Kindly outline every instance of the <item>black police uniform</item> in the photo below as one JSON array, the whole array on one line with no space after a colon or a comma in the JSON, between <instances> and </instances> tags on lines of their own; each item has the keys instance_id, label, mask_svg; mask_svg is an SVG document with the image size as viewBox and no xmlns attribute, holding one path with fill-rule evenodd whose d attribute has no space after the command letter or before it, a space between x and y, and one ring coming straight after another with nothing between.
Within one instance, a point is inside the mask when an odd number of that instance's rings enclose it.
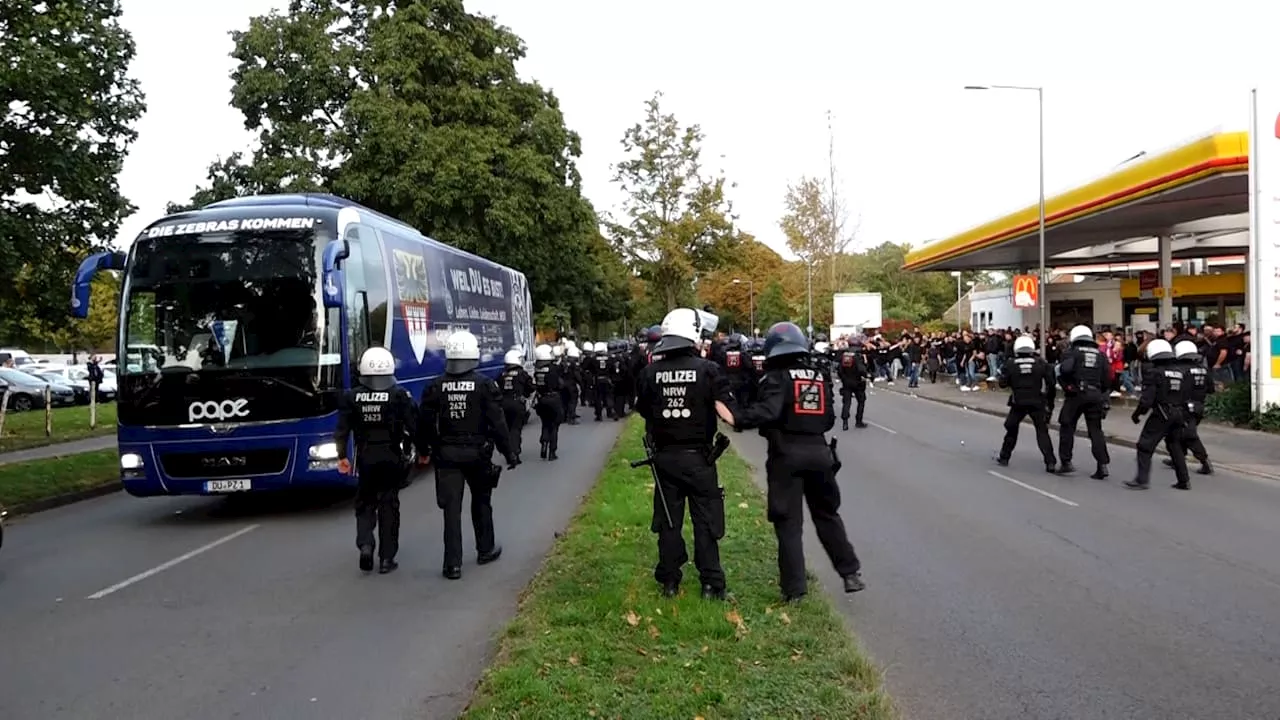
<instances>
[{"instance_id":1,"label":"black police uniform","mask_svg":"<svg viewBox=\"0 0 1280 720\"><path fill-rule=\"evenodd\" d=\"M361 553L360 568L366 571L372 570L375 546L380 559L380 573L395 570L399 543L399 492L403 488L412 464L412 447L417 417L412 397L389 376L384 383L374 378L365 381L378 387L371 387L363 382L340 396L334 441L341 459L347 459L348 438L354 434L358 483L355 504L357 524L356 543ZM375 543L374 532L376 527L378 537Z\"/></svg>"},{"instance_id":2,"label":"black police uniform","mask_svg":"<svg viewBox=\"0 0 1280 720\"><path fill-rule=\"evenodd\" d=\"M849 426L851 399L856 400L855 426L859 428L865 428L864 416L867 382L870 372L864 350L861 346L850 346L839 353L836 372L841 384L840 393L842 402L841 417L843 430L848 430Z\"/></svg>"},{"instance_id":3,"label":"black police uniform","mask_svg":"<svg viewBox=\"0 0 1280 720\"><path fill-rule=\"evenodd\" d=\"M743 351L743 344L741 336L735 335L729 338L718 358L723 369L735 398L742 401L749 395L751 387L754 383L751 371L749 359Z\"/></svg>"},{"instance_id":4,"label":"black police uniform","mask_svg":"<svg viewBox=\"0 0 1280 720\"><path fill-rule=\"evenodd\" d=\"M806 501L820 542L850 593L863 589L860 561L848 538L839 510L842 496L835 476L838 466L834 448L826 443L824 434L834 426L834 396L829 382L820 371L807 365L805 353L775 354L759 387L757 401L735 413L735 426L743 429L758 428L768 442L767 481L768 520L774 525L778 543L778 562L781 592L786 600L796 600L807 593L803 547L803 505ZM789 341L772 337L776 331L772 328L766 344L785 344ZM792 324L793 334L798 337L797 349L803 349L803 333Z\"/></svg>"},{"instance_id":5,"label":"black police uniform","mask_svg":"<svg viewBox=\"0 0 1280 720\"><path fill-rule=\"evenodd\" d=\"M1203 475L1209 475L1214 472L1205 447L1198 433L1198 426L1204 418L1207 395L1215 392L1215 386L1200 354L1192 358L1186 359L1179 358L1176 363L1186 373L1189 384L1188 393L1188 412L1183 434L1183 444L1184 456L1188 451L1202 464L1197 473ZM1171 458L1163 460L1166 466L1173 467L1174 462Z\"/></svg>"},{"instance_id":6,"label":"black police uniform","mask_svg":"<svg viewBox=\"0 0 1280 720\"><path fill-rule=\"evenodd\" d=\"M765 375L765 369L766 357L763 351L763 343L758 341L753 344L749 357L751 365L752 383L747 398L744 398L745 401L754 401L758 394L758 385Z\"/></svg>"},{"instance_id":7,"label":"black police uniform","mask_svg":"<svg viewBox=\"0 0 1280 720\"><path fill-rule=\"evenodd\" d=\"M658 344L663 354L647 367L640 380L637 411L646 421L646 430L653 446L652 464L661 492L655 489L651 530L658 535L658 561L653 575L668 596L675 594L683 577L682 566L689 560L682 532L686 498L693 530L694 562L698 570L704 597L724 598L725 576L719 558L718 541L725 535L724 495L710 451L718 428L715 402L733 403L728 381L717 364L697 356L693 347L670 350ZM668 513L676 526L667 525ZM661 505L665 496L666 510Z\"/></svg>"},{"instance_id":8,"label":"black police uniform","mask_svg":"<svg viewBox=\"0 0 1280 720\"><path fill-rule=\"evenodd\" d=\"M820 352L813 351L811 354L811 366L823 373L826 377L828 386L832 386L832 373L833 359L829 352Z\"/></svg>"},{"instance_id":9,"label":"black police uniform","mask_svg":"<svg viewBox=\"0 0 1280 720\"><path fill-rule=\"evenodd\" d=\"M518 365L507 365L498 379L501 395L501 403L511 442L513 452L518 458L522 453L522 432L528 418L527 400L534 392L533 380L525 369Z\"/></svg>"},{"instance_id":10,"label":"black police uniform","mask_svg":"<svg viewBox=\"0 0 1280 720\"><path fill-rule=\"evenodd\" d=\"M586 369L590 376L590 384L593 393L592 404L594 411L594 417L597 422L602 421L606 415L610 418L614 417L613 404L613 386L614 380L612 376L611 357L608 353L596 353L587 363Z\"/></svg>"},{"instance_id":11,"label":"black police uniform","mask_svg":"<svg viewBox=\"0 0 1280 720\"><path fill-rule=\"evenodd\" d=\"M1189 490L1189 476L1182 440L1187 422L1190 383L1185 369L1170 361L1157 361L1143 371L1143 387L1138 406L1130 417L1135 424L1142 422L1142 416L1148 414L1136 444L1137 456L1137 477L1124 485L1132 489L1147 489L1149 485L1152 456L1159 443L1163 441L1172 461L1177 481L1173 488Z\"/></svg>"},{"instance_id":12,"label":"black police uniform","mask_svg":"<svg viewBox=\"0 0 1280 720\"><path fill-rule=\"evenodd\" d=\"M461 576L462 552L462 526L461 515L464 486L471 491L471 515L479 564L484 564L497 559L502 549L496 545L491 503L492 493L498 484L501 468L491 463L495 445L512 468L517 464L501 404L501 393L496 383L472 370L461 374L447 374L427 387L421 400L418 449L429 448L436 471L436 495L438 507L444 511L444 574L452 580Z\"/></svg>"},{"instance_id":13,"label":"black police uniform","mask_svg":"<svg viewBox=\"0 0 1280 720\"><path fill-rule=\"evenodd\" d=\"M578 409L580 400L581 366L578 359L570 358L567 352L561 357L561 366L564 380L561 390L561 394L565 415L565 421L571 424L577 424L579 420Z\"/></svg>"},{"instance_id":14,"label":"black police uniform","mask_svg":"<svg viewBox=\"0 0 1280 720\"><path fill-rule=\"evenodd\" d=\"M1109 392L1113 383L1110 364L1097 347L1090 343L1072 345L1064 354L1059 366L1058 381L1064 391L1063 405L1059 414L1060 435L1059 440L1060 472L1067 473L1074 470L1072 462L1076 428L1081 417L1084 418L1093 456L1097 465L1094 477L1099 479L1107 477L1110 459L1102 424L1106 412Z\"/></svg>"},{"instance_id":15,"label":"black police uniform","mask_svg":"<svg viewBox=\"0 0 1280 720\"><path fill-rule=\"evenodd\" d=\"M629 363L630 359L626 345L620 342L609 354L609 375L612 382L612 416L615 421L621 420L627 414L627 405L634 396L633 379Z\"/></svg>"},{"instance_id":16,"label":"black police uniform","mask_svg":"<svg viewBox=\"0 0 1280 720\"><path fill-rule=\"evenodd\" d=\"M540 420L540 458L553 460L557 459L559 429L565 418L563 387L565 383L561 364L553 360L536 362L533 377L536 396L534 408Z\"/></svg>"},{"instance_id":17,"label":"black police uniform","mask_svg":"<svg viewBox=\"0 0 1280 720\"><path fill-rule=\"evenodd\" d=\"M579 402L581 406L592 409L596 406L595 380L595 365L599 355L593 350L582 350L579 360L581 371L579 390Z\"/></svg>"},{"instance_id":18,"label":"black police uniform","mask_svg":"<svg viewBox=\"0 0 1280 720\"><path fill-rule=\"evenodd\" d=\"M1053 371L1044 360L1033 354L1019 354L1004 364L1000 371L999 387L1010 389L1009 410L1004 425L1006 431L997 459L999 465L1007 465L1017 442L1023 418L1030 417L1034 427L1036 440L1048 472L1054 472L1056 467L1053 448L1049 432L1049 417L1052 413L1056 391Z\"/></svg>"}]
</instances>

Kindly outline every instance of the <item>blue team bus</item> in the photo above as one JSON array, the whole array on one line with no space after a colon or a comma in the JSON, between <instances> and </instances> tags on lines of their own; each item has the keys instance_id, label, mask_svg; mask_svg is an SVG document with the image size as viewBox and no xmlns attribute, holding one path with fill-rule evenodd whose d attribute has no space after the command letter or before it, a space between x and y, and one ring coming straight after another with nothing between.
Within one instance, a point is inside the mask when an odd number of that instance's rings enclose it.
<instances>
[{"instance_id":1,"label":"blue team bus","mask_svg":"<svg viewBox=\"0 0 1280 720\"><path fill-rule=\"evenodd\" d=\"M450 333L468 329L480 339L482 373L497 376L506 350L519 344L531 362L534 336L527 280L523 274L430 239L405 224L342 198L315 193L242 197L163 218L143 230L127 253L103 252L84 260L73 282L72 315L88 315L91 280L98 271L121 271L118 344L118 440L123 488L134 496L211 494L353 484L355 480L336 471L337 449L332 441L338 395L352 384L362 351L375 344L390 348L397 361L397 378L415 397L444 369L443 344Z\"/></svg>"}]
</instances>

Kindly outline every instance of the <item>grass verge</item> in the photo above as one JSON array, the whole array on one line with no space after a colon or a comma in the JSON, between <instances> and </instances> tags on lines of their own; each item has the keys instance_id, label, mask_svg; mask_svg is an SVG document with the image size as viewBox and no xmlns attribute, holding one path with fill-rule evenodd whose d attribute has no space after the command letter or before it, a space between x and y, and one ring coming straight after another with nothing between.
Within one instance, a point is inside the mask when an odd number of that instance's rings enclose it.
<instances>
[{"instance_id":1,"label":"grass verge","mask_svg":"<svg viewBox=\"0 0 1280 720\"><path fill-rule=\"evenodd\" d=\"M39 500L119 482L119 455L117 449L113 449L0 465L0 503L11 509Z\"/></svg>"},{"instance_id":2,"label":"grass verge","mask_svg":"<svg viewBox=\"0 0 1280 720\"><path fill-rule=\"evenodd\" d=\"M819 592L794 605L781 605L776 580L776 540L764 516L763 497L751 479L749 466L731 451L719 463L721 483L726 489L727 532L720 549L733 599L727 604L700 599L695 568L686 565L685 590L676 599L661 598L651 574L656 555L655 536L649 531L653 488L648 470L630 470L628 460L642 457L642 423L635 417L626 426L598 482L523 597L518 614L507 629L496 661L481 679L465 718L623 718L630 720L649 718L892 718L889 700L879 688L879 672L863 657L831 602Z\"/></svg>"},{"instance_id":3,"label":"grass verge","mask_svg":"<svg viewBox=\"0 0 1280 720\"><path fill-rule=\"evenodd\" d=\"M104 403L97 406L97 427L90 429L89 424L89 406L79 406L57 408L52 411L52 436L45 436L45 414L43 409L21 412L6 412L3 428L3 434L0 438L0 453L46 446L53 444L113 434L116 430L117 418L115 403Z\"/></svg>"}]
</instances>

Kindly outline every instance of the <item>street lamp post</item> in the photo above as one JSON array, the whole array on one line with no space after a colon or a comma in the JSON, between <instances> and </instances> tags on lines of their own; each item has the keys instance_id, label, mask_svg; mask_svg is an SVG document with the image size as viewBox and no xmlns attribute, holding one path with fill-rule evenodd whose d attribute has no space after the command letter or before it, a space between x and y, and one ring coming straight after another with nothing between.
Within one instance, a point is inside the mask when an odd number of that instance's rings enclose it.
<instances>
[{"instance_id":1,"label":"street lamp post","mask_svg":"<svg viewBox=\"0 0 1280 720\"><path fill-rule=\"evenodd\" d=\"M961 288L961 281L962 273L959 271L954 271L950 274L957 279L957 302L956 306L957 316L957 332L962 332L962 312L961 303L962 299Z\"/></svg>"},{"instance_id":2,"label":"street lamp post","mask_svg":"<svg viewBox=\"0 0 1280 720\"><path fill-rule=\"evenodd\" d=\"M756 335L755 330L754 291L754 283L752 279L748 279L747 282L749 286L749 305L750 327L753 339ZM744 281L735 278L732 282L735 284L740 284Z\"/></svg>"},{"instance_id":3,"label":"street lamp post","mask_svg":"<svg viewBox=\"0 0 1280 720\"><path fill-rule=\"evenodd\" d=\"M1044 139L1044 124L1043 87L1035 86L989 85L982 86L972 85L964 87L968 90L994 90L1033 91L1037 94L1038 102L1039 148L1039 245L1038 300L1040 308L1040 330L1041 338L1040 349L1042 357L1047 358L1048 318L1046 296L1045 201Z\"/></svg>"},{"instance_id":4,"label":"street lamp post","mask_svg":"<svg viewBox=\"0 0 1280 720\"><path fill-rule=\"evenodd\" d=\"M807 334L811 339L814 331L813 323L812 286L812 259L807 257L807 312L808 316L807 327Z\"/></svg>"}]
</instances>

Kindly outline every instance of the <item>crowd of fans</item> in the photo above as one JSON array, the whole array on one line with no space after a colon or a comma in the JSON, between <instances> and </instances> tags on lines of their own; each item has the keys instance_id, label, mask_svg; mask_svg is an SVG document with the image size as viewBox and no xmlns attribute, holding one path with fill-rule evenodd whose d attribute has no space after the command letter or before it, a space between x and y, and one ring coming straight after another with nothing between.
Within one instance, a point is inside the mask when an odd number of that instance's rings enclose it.
<instances>
[{"instance_id":1,"label":"crowd of fans","mask_svg":"<svg viewBox=\"0 0 1280 720\"><path fill-rule=\"evenodd\" d=\"M892 384L905 378L909 387L918 387L922 377L936 384L941 376L953 377L961 392L978 391L983 380L994 383L1004 362L1012 356L1014 339L1029 333L1040 347L1040 327L1019 329L1013 328L924 333L918 328L903 333L896 339L876 334L865 341L873 366L876 381ZM1158 335L1171 343L1188 339L1199 346L1216 383L1222 386L1247 379L1250 368L1251 334L1241 323L1230 327L1209 323L1199 325L1176 323ZM1109 359L1119 387L1111 396L1135 395L1141 388L1142 357L1146 343L1158 336L1141 330L1131 334L1106 330L1097 334L1098 346ZM1048 362L1056 366L1069 344L1065 329L1054 327L1049 332Z\"/></svg>"}]
</instances>

